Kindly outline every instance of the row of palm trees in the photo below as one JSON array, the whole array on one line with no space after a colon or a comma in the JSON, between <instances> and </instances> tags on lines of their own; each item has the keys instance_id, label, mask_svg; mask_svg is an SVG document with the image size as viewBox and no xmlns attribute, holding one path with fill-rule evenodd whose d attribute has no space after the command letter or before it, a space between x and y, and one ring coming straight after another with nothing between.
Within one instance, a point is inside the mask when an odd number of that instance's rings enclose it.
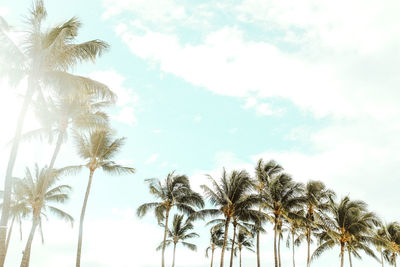
<instances>
[{"instance_id":1,"label":"row of palm trees","mask_svg":"<svg viewBox=\"0 0 400 267\"><path fill-rule=\"evenodd\" d=\"M25 218L31 219L32 225L21 261L21 267L29 267L32 243L38 228L43 240L42 227L42 220L52 213L69 222L73 223L73 217L54 204L61 204L69 199L71 186L59 183L62 176L75 174L83 168L89 169L89 176L80 216L76 258L76 267L80 266L83 239L83 225L91 187L96 170L100 169L111 174L133 174L135 169L117 164L113 160L124 144L126 138L114 138L114 131L110 128L108 117L103 109L115 103L117 97L106 85L71 72L79 63L94 61L108 49L109 44L97 39L80 43L75 43L82 23L75 17L45 30L43 24L47 14L42 0L35 0L29 14L26 18L28 28L23 31L24 38L22 43L17 43L10 37L15 30L0 16L0 75L8 80L11 85L17 85L26 79L27 85L10 152L5 179L0 225L0 266L4 266L6 256L14 224L19 223ZM36 164L33 172L27 167L23 178L14 178L13 173L20 143L33 138L52 144L55 140L54 150L47 166L41 168ZM69 135L73 136L79 157L83 160L83 164L55 169L54 167L63 145ZM32 108L41 126L37 129L26 133L22 132L26 114Z\"/></svg>"},{"instance_id":2,"label":"row of palm trees","mask_svg":"<svg viewBox=\"0 0 400 267\"><path fill-rule=\"evenodd\" d=\"M286 245L292 249L292 265L295 267L295 248L305 241L307 250L306 262L309 267L312 260L318 257L324 252L335 247L340 248L340 266L344 267L344 258L348 256L349 262L352 267L352 257L361 258L361 251L376 259L384 266L384 260L396 266L396 258L400 251L400 224L395 222L384 225L374 212L369 211L365 202L345 197L338 201L333 191L329 189L320 181L309 181L305 185L296 181L278 164L273 160L265 162L260 158L255 169L255 176L251 177L245 170L228 172L224 169L219 179L208 176L211 185L202 185L203 197L191 189L189 179L183 175L177 175L173 172L169 174L164 181L153 179L148 180L150 192L158 201L140 205L137 210L137 215L142 218L151 208L164 229L164 237L159 247L162 251L162 260L161 267L165 266L164 254L166 245L179 240L180 237L187 237L185 231L176 231L176 217L183 221L183 213L187 215L186 224L190 224L189 230L192 230L192 221L212 217L205 225L210 227L210 245L206 251L207 257L211 251L211 267L213 266L214 254L217 249L221 249L220 267L224 266L225 251L229 251L230 255L229 267L233 267L233 257L238 251L241 265L241 251L243 247L253 250L254 239L257 256L257 267L261 266L260 259L260 238L267 223L272 224L274 235L274 267L281 267L281 242L286 231L287 235ZM182 214L174 217L172 231L169 227L168 218L173 208ZM317 241L317 248L311 252L312 241ZM210 204L205 209L203 199L207 199ZM173 267L175 262L175 245L173 259ZM376 251L380 253L380 258L376 256ZM188 237L194 237L193 232Z\"/></svg>"}]
</instances>

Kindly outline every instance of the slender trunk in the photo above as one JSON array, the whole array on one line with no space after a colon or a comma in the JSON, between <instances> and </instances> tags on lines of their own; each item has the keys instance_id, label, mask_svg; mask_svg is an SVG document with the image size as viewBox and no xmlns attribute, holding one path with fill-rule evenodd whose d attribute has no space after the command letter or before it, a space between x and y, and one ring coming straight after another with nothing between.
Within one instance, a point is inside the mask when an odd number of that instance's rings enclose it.
<instances>
[{"instance_id":1,"label":"slender trunk","mask_svg":"<svg viewBox=\"0 0 400 267\"><path fill-rule=\"evenodd\" d=\"M84 218L88 200L89 195L91 187L94 172L91 168L89 178L84 200L81 212L80 219L79 231L78 242L77 250L76 263L76 267L80 267L81 254L82 248L83 228L83 226Z\"/></svg>"},{"instance_id":2,"label":"slender trunk","mask_svg":"<svg viewBox=\"0 0 400 267\"><path fill-rule=\"evenodd\" d=\"M394 266L397 267L396 256L396 254L393 254L393 257L394 261L393 259L394 263Z\"/></svg>"},{"instance_id":3,"label":"slender trunk","mask_svg":"<svg viewBox=\"0 0 400 267\"><path fill-rule=\"evenodd\" d=\"M224 260L224 256L227 240L228 232L229 228L230 218L226 218L225 227L224 240L222 249L221 254L220 267L223 267Z\"/></svg>"},{"instance_id":4,"label":"slender trunk","mask_svg":"<svg viewBox=\"0 0 400 267\"><path fill-rule=\"evenodd\" d=\"M233 265L233 261L234 249L236 234L236 229L237 223L235 220L233 223L233 236L231 250L230 263L230 267L234 266Z\"/></svg>"},{"instance_id":5,"label":"slender trunk","mask_svg":"<svg viewBox=\"0 0 400 267\"><path fill-rule=\"evenodd\" d=\"M279 229L278 236L278 266L281 267L281 260L280 249L281 233L281 229Z\"/></svg>"},{"instance_id":6,"label":"slender trunk","mask_svg":"<svg viewBox=\"0 0 400 267\"><path fill-rule=\"evenodd\" d=\"M278 229L277 228L278 223L278 219L279 218L275 217L274 234L274 255L275 265L273 266L278 267L278 263L277 250L277 241L276 243Z\"/></svg>"},{"instance_id":7,"label":"slender trunk","mask_svg":"<svg viewBox=\"0 0 400 267\"><path fill-rule=\"evenodd\" d=\"M240 267L242 266L242 260L241 253L241 249L239 249L240 265Z\"/></svg>"},{"instance_id":8,"label":"slender trunk","mask_svg":"<svg viewBox=\"0 0 400 267\"><path fill-rule=\"evenodd\" d=\"M162 249L162 267L165 267L165 251L166 243L165 245L168 229L168 225L169 213L169 209L167 209L166 212L165 222L164 233Z\"/></svg>"},{"instance_id":9,"label":"slender trunk","mask_svg":"<svg viewBox=\"0 0 400 267\"><path fill-rule=\"evenodd\" d=\"M293 267L295 267L295 246L294 241L295 243L294 236L294 232L292 232L292 255Z\"/></svg>"},{"instance_id":10,"label":"slender trunk","mask_svg":"<svg viewBox=\"0 0 400 267\"><path fill-rule=\"evenodd\" d=\"M6 242L5 252L7 253L10 241L13 228L13 227L15 220L15 216L13 216L10 226L7 237Z\"/></svg>"},{"instance_id":11,"label":"slender trunk","mask_svg":"<svg viewBox=\"0 0 400 267\"><path fill-rule=\"evenodd\" d=\"M257 261L257 267L260 267L260 231L258 230L257 229L256 245ZM261 212L261 207L259 207L259 212ZM261 223L259 223L258 226L261 227Z\"/></svg>"},{"instance_id":12,"label":"slender trunk","mask_svg":"<svg viewBox=\"0 0 400 267\"><path fill-rule=\"evenodd\" d=\"M307 267L310 267L310 252L311 236L311 228L309 225L307 228L307 235L306 233L307 237Z\"/></svg>"},{"instance_id":13,"label":"slender trunk","mask_svg":"<svg viewBox=\"0 0 400 267\"><path fill-rule=\"evenodd\" d=\"M57 138L57 141L56 146L54 151L50 162L49 169L52 169L54 166L55 161L59 153L63 140L65 134L65 130L62 130L59 134Z\"/></svg>"},{"instance_id":14,"label":"slender trunk","mask_svg":"<svg viewBox=\"0 0 400 267\"><path fill-rule=\"evenodd\" d=\"M348 249L348 254L350 267L352 267L352 262L351 255L351 251L352 250Z\"/></svg>"},{"instance_id":15,"label":"slender trunk","mask_svg":"<svg viewBox=\"0 0 400 267\"><path fill-rule=\"evenodd\" d=\"M215 248L212 248L211 262L210 267L213 267L213 261Z\"/></svg>"},{"instance_id":16,"label":"slender trunk","mask_svg":"<svg viewBox=\"0 0 400 267\"><path fill-rule=\"evenodd\" d=\"M0 267L3 267L6 253L6 243L7 227L9 216L11 196L12 186L12 174L16 159L17 155L22 132L23 125L26 115L29 106L36 88L33 82L33 78L31 77L28 83L28 87L23 103L22 107L18 116L17 124L11 149L7 167L6 174L4 182L4 188L3 203L0 222Z\"/></svg>"},{"instance_id":17,"label":"slender trunk","mask_svg":"<svg viewBox=\"0 0 400 267\"><path fill-rule=\"evenodd\" d=\"M345 244L341 243L341 252L340 250L341 265L339 266L343 267L344 265L344 245Z\"/></svg>"},{"instance_id":18,"label":"slender trunk","mask_svg":"<svg viewBox=\"0 0 400 267\"><path fill-rule=\"evenodd\" d=\"M384 265L383 252L381 248L380 253L381 257L381 261L382 267L384 267Z\"/></svg>"},{"instance_id":19,"label":"slender trunk","mask_svg":"<svg viewBox=\"0 0 400 267\"><path fill-rule=\"evenodd\" d=\"M31 230L27 241L25 249L23 253L23 257L22 258L20 267L29 267L30 257L32 242L34 237L35 231L39 223L39 215L34 215L34 218L33 218Z\"/></svg>"},{"instance_id":20,"label":"slender trunk","mask_svg":"<svg viewBox=\"0 0 400 267\"><path fill-rule=\"evenodd\" d=\"M175 259L176 247L176 243L174 242L173 254L173 258L172 267L176 266L175 265Z\"/></svg>"}]
</instances>

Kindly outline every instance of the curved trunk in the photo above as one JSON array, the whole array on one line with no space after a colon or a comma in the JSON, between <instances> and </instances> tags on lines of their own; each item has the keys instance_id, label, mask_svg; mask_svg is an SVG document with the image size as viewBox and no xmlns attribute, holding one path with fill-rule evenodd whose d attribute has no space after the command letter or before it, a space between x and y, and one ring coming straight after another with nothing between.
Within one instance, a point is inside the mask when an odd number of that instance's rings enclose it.
<instances>
[{"instance_id":1,"label":"curved trunk","mask_svg":"<svg viewBox=\"0 0 400 267\"><path fill-rule=\"evenodd\" d=\"M222 249L221 254L221 256L220 267L223 267L224 257L224 256L226 245L228 233L229 228L230 218L226 218L225 227L224 240Z\"/></svg>"},{"instance_id":2,"label":"curved trunk","mask_svg":"<svg viewBox=\"0 0 400 267\"><path fill-rule=\"evenodd\" d=\"M175 265L175 259L176 247L176 243L174 242L173 254L173 258L172 267L176 266Z\"/></svg>"},{"instance_id":3,"label":"curved trunk","mask_svg":"<svg viewBox=\"0 0 400 267\"><path fill-rule=\"evenodd\" d=\"M39 224L39 215L35 215L33 219L32 224L31 230L26 244L25 249L23 253L23 257L22 258L20 267L29 267L31 249L32 243L36 229Z\"/></svg>"},{"instance_id":4,"label":"curved trunk","mask_svg":"<svg viewBox=\"0 0 400 267\"><path fill-rule=\"evenodd\" d=\"M6 242L5 252L7 253L10 241L11 235L13 228L13 227L15 220L15 216L13 216L10 226L10 229L9 229L7 237Z\"/></svg>"},{"instance_id":5,"label":"curved trunk","mask_svg":"<svg viewBox=\"0 0 400 267\"><path fill-rule=\"evenodd\" d=\"M165 245L167 235L168 227L169 211L169 209L167 209L166 212L165 222L164 233L163 241L162 252L162 267L165 267L165 251L166 243Z\"/></svg>"},{"instance_id":6,"label":"curved trunk","mask_svg":"<svg viewBox=\"0 0 400 267\"><path fill-rule=\"evenodd\" d=\"M59 134L57 138L57 141L56 146L54 151L49 165L49 169L52 169L54 166L55 161L59 153L63 140L65 133L66 130L64 128Z\"/></svg>"},{"instance_id":7,"label":"curved trunk","mask_svg":"<svg viewBox=\"0 0 400 267\"><path fill-rule=\"evenodd\" d=\"M92 182L94 171L95 170L90 170L90 174L89 176L88 183L82 208L80 218L79 232L78 241L77 252L76 263L76 267L79 267L80 265L81 253L82 247L83 229L83 225L85 213L87 205L88 199L90 192Z\"/></svg>"},{"instance_id":8,"label":"curved trunk","mask_svg":"<svg viewBox=\"0 0 400 267\"><path fill-rule=\"evenodd\" d=\"M3 203L0 222L0 267L3 267L6 253L6 243L7 227L9 216L11 198L12 184L12 174L16 159L17 155L22 132L22 130L27 111L32 99L36 86L33 81L33 77L30 77L28 83L28 88L24 100L22 107L18 116L17 124L11 149L7 167L6 174L4 182L4 188Z\"/></svg>"},{"instance_id":9,"label":"curved trunk","mask_svg":"<svg viewBox=\"0 0 400 267\"><path fill-rule=\"evenodd\" d=\"M234 266L233 265L233 262L234 248L236 235L236 231L237 223L234 219L233 226L233 233L232 244L231 248L230 263L230 267Z\"/></svg>"},{"instance_id":10,"label":"curved trunk","mask_svg":"<svg viewBox=\"0 0 400 267\"><path fill-rule=\"evenodd\" d=\"M260 267L260 232L258 229L257 234L256 241L256 245L257 261L257 267ZM259 207L259 212L261 212L261 207ZM260 228L261 224L261 223L259 223L258 225Z\"/></svg>"},{"instance_id":11,"label":"curved trunk","mask_svg":"<svg viewBox=\"0 0 400 267\"><path fill-rule=\"evenodd\" d=\"M211 262L210 267L213 267L213 261L215 248L212 248Z\"/></svg>"},{"instance_id":12,"label":"curved trunk","mask_svg":"<svg viewBox=\"0 0 400 267\"><path fill-rule=\"evenodd\" d=\"M344 263L344 245L341 241L341 249L340 253L341 265L339 266L343 267Z\"/></svg>"},{"instance_id":13,"label":"curved trunk","mask_svg":"<svg viewBox=\"0 0 400 267\"><path fill-rule=\"evenodd\" d=\"M311 236L311 228L309 225L307 228L307 267L310 267L310 252Z\"/></svg>"},{"instance_id":14,"label":"curved trunk","mask_svg":"<svg viewBox=\"0 0 400 267\"><path fill-rule=\"evenodd\" d=\"M350 267L352 267L352 262L351 255L351 251L352 250L348 249L348 254Z\"/></svg>"},{"instance_id":15,"label":"curved trunk","mask_svg":"<svg viewBox=\"0 0 400 267\"><path fill-rule=\"evenodd\" d=\"M279 230L278 239L278 263L279 267L281 267L281 261L280 248L281 234L281 230Z\"/></svg>"},{"instance_id":16,"label":"curved trunk","mask_svg":"<svg viewBox=\"0 0 400 267\"><path fill-rule=\"evenodd\" d=\"M278 267L278 263L277 250L277 241L276 243L278 228L277 230L278 223L278 219L275 215L274 235L274 255L275 265L273 266Z\"/></svg>"},{"instance_id":17,"label":"curved trunk","mask_svg":"<svg viewBox=\"0 0 400 267\"><path fill-rule=\"evenodd\" d=\"M293 267L295 267L295 246L294 241L295 243L294 236L294 232L292 232L292 255Z\"/></svg>"}]
</instances>

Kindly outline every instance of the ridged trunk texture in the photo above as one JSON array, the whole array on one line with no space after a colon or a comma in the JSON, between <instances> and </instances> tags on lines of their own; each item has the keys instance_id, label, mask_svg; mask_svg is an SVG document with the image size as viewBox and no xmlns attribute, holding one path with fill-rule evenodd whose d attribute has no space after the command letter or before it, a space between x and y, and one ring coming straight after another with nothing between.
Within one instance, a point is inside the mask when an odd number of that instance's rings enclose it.
<instances>
[{"instance_id":1,"label":"ridged trunk texture","mask_svg":"<svg viewBox=\"0 0 400 267\"><path fill-rule=\"evenodd\" d=\"M36 87L31 76L28 82L28 88L26 94L24 98L23 105L18 116L17 124L11 149L7 167L6 174L4 182L4 188L3 203L0 222L0 267L3 267L5 259L6 253L6 245L7 227L9 216L11 198L12 184L12 174L16 159L17 155L22 132L22 130L27 111L29 107Z\"/></svg>"},{"instance_id":2,"label":"ridged trunk texture","mask_svg":"<svg viewBox=\"0 0 400 267\"><path fill-rule=\"evenodd\" d=\"M232 244L231 248L230 263L230 267L234 266L233 265L233 261L234 249L236 234L236 232L237 222L235 221L234 220L233 227L233 233Z\"/></svg>"},{"instance_id":3,"label":"ridged trunk texture","mask_svg":"<svg viewBox=\"0 0 400 267\"><path fill-rule=\"evenodd\" d=\"M281 244L280 246L281 236L281 230L279 230L278 239L278 266L281 267L281 257L280 250Z\"/></svg>"},{"instance_id":4,"label":"ridged trunk texture","mask_svg":"<svg viewBox=\"0 0 400 267\"><path fill-rule=\"evenodd\" d=\"M224 260L224 256L226 245L228 233L230 221L230 218L226 218L225 227L224 240L222 249L221 254L221 256L220 267L223 267Z\"/></svg>"},{"instance_id":5,"label":"ridged trunk texture","mask_svg":"<svg viewBox=\"0 0 400 267\"><path fill-rule=\"evenodd\" d=\"M76 263L76 267L80 267L81 253L82 249L83 229L83 225L88 199L90 192L92 181L94 173L94 169L93 171L91 168L89 178L84 200L81 212L80 219L79 231L78 242L77 250Z\"/></svg>"},{"instance_id":6,"label":"ridged trunk texture","mask_svg":"<svg viewBox=\"0 0 400 267\"><path fill-rule=\"evenodd\" d=\"M340 253L341 265L339 266L343 267L344 265L344 245L345 244L341 243L341 251Z\"/></svg>"}]
</instances>

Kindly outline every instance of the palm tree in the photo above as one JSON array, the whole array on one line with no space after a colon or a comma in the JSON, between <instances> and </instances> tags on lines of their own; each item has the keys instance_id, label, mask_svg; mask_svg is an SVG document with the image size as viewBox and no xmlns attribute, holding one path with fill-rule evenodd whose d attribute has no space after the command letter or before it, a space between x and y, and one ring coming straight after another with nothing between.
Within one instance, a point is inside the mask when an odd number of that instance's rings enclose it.
<instances>
[{"instance_id":1,"label":"palm tree","mask_svg":"<svg viewBox=\"0 0 400 267\"><path fill-rule=\"evenodd\" d=\"M250 251L255 252L253 249L254 245L254 239L253 241L254 236L250 233L242 230L239 230L239 232L237 236L237 238L235 250L235 256L237 252L238 249L239 253L239 261L240 267L242 266L242 255L241 253L243 248L245 248Z\"/></svg>"},{"instance_id":2,"label":"palm tree","mask_svg":"<svg viewBox=\"0 0 400 267\"><path fill-rule=\"evenodd\" d=\"M180 243L194 252L197 248L196 245L186 242L185 240L195 237L200 237L196 232L186 233L189 231L194 229L193 225L190 217L183 223L183 215L179 215L175 214L173 220L172 230L168 230L168 239L162 242L157 248L157 251L171 244L174 246L173 251L173 258L172 267L176 266L175 265L175 261L176 245Z\"/></svg>"},{"instance_id":3,"label":"palm tree","mask_svg":"<svg viewBox=\"0 0 400 267\"><path fill-rule=\"evenodd\" d=\"M275 267L280 266L280 258L278 254L279 248L276 244L280 242L281 235L280 234L280 229L282 225L283 219L288 217L291 211L300 209L303 205L304 199L302 195L304 186L299 183L295 183L289 174L281 173L273 178L270 182L269 186L263 195L264 201L263 203L264 207L272 213L271 217L273 217L274 227L274 249Z\"/></svg>"},{"instance_id":4,"label":"palm tree","mask_svg":"<svg viewBox=\"0 0 400 267\"><path fill-rule=\"evenodd\" d=\"M190 186L189 179L183 175L177 175L173 172L170 172L162 184L158 179L145 179L149 184L150 193L160 200L159 202L152 202L143 204L137 208L137 216L142 217L147 213L149 209L154 209L156 217L159 223L164 220L164 235L162 243L162 267L165 267L165 260L164 256L165 252L165 247L168 230L168 225L169 215L172 208L175 207L180 211L189 215L193 215L195 212L194 207L201 208L204 206L204 202L200 194L193 191Z\"/></svg>"},{"instance_id":5,"label":"palm tree","mask_svg":"<svg viewBox=\"0 0 400 267\"><path fill-rule=\"evenodd\" d=\"M271 160L266 163L264 163L262 159L260 159L257 164L256 169L256 175L255 188L261 197L263 193L269 185L271 178L283 171L283 167L276 163L275 161ZM260 231L258 231L256 235L256 241L257 261L257 267L260 267ZM259 211L260 213L261 211L261 206L260 204ZM261 224L259 224L259 228L261 228Z\"/></svg>"},{"instance_id":6,"label":"palm tree","mask_svg":"<svg viewBox=\"0 0 400 267\"><path fill-rule=\"evenodd\" d=\"M307 251L307 267L311 266L310 265L310 252L311 236L313 228L317 223L321 223L324 218L324 212L328 211L329 205L329 200L335 196L334 192L326 188L324 183L320 181L309 181L306 185L304 193L305 202L306 206L306 225L305 229L306 231Z\"/></svg>"},{"instance_id":7,"label":"palm tree","mask_svg":"<svg viewBox=\"0 0 400 267\"><path fill-rule=\"evenodd\" d=\"M26 245L21 262L21 267L29 267L32 242L37 227L41 227L42 216L47 217L46 212L48 211L69 222L73 223L73 218L67 213L52 205L52 203L64 203L69 198L70 186L66 185L58 185L57 183L61 172L54 169L42 168L41 170L36 164L34 174L27 167L24 179L16 179L15 182L23 194L25 203L28 204L32 214L32 224L30 233Z\"/></svg>"},{"instance_id":8,"label":"palm tree","mask_svg":"<svg viewBox=\"0 0 400 267\"><path fill-rule=\"evenodd\" d=\"M224 240L222 248L220 266L223 267L224 258L224 254L227 243L228 232L231 221L234 223L234 234L235 236L236 227L238 220L243 215L255 204L259 203L259 198L256 196L249 196L248 194L252 187L252 182L247 172L245 171L232 171L229 176L224 169L219 183L209 175L208 176L213 185L213 189L212 189L206 185L201 186L210 202L218 208L214 209L207 209L203 210L198 213L202 217L210 215L212 216L223 215L224 217ZM253 212L245 214L251 216Z\"/></svg>"},{"instance_id":9,"label":"palm tree","mask_svg":"<svg viewBox=\"0 0 400 267\"><path fill-rule=\"evenodd\" d=\"M304 238L305 236L305 231L306 225L305 221L306 221L304 209L300 209L298 210L292 211L288 216L285 221L287 225L288 229L288 232L286 245L288 248L291 244L292 254L292 259L293 267L295 267L295 246L299 246Z\"/></svg>"},{"instance_id":10,"label":"palm tree","mask_svg":"<svg viewBox=\"0 0 400 267\"><path fill-rule=\"evenodd\" d=\"M212 227L210 230L210 245L206 250L206 257L208 257L208 251L211 250L211 262L210 267L214 266L213 265L214 253L217 247L222 247L223 245L223 238L224 234L222 229L220 228L216 228Z\"/></svg>"},{"instance_id":11,"label":"palm tree","mask_svg":"<svg viewBox=\"0 0 400 267\"><path fill-rule=\"evenodd\" d=\"M379 245L379 249L381 253L381 259L382 267L384 264L384 257L391 265L397 266L396 259L400 252L400 224L397 222L391 222L391 223L381 226L381 228L377 230L377 239L381 241Z\"/></svg>"},{"instance_id":12,"label":"palm tree","mask_svg":"<svg viewBox=\"0 0 400 267\"><path fill-rule=\"evenodd\" d=\"M80 218L79 233L77 251L76 266L79 267L80 263L82 246L83 225L88 199L90 192L93 177L96 170L100 168L107 173L114 175L129 174L133 174L136 170L133 168L119 165L112 160L122 148L125 138L121 138L115 139L110 129L106 129L102 128L89 131L89 134L75 134L75 140L79 156L86 161L86 165L75 166L74 169L79 169L85 167L89 169L89 177L85 195L81 212Z\"/></svg>"},{"instance_id":13,"label":"palm tree","mask_svg":"<svg viewBox=\"0 0 400 267\"><path fill-rule=\"evenodd\" d=\"M358 240L367 243L373 242L372 233L374 226L378 226L380 222L375 214L367 210L367 204L362 201L351 201L347 196L338 203L331 201L330 206L330 211L332 214L332 218L328 218L326 225L323 229L322 233L319 235L320 243L319 247L314 252L311 259L318 257L325 251L333 247L337 244L340 246L341 267L343 267L344 259L344 252L347 246L352 245L354 240ZM357 247L367 252L362 247Z\"/></svg>"},{"instance_id":14,"label":"palm tree","mask_svg":"<svg viewBox=\"0 0 400 267\"><path fill-rule=\"evenodd\" d=\"M61 24L44 31L42 25L47 15L47 13L42 0L36 0L30 13L26 18L29 29L26 30L26 36L25 41L19 48L7 35L3 25L0 34L0 50L8 51L8 55L14 59L10 61L5 61L7 58L2 57L0 61L11 63L9 64L1 64L1 67L7 67L12 68L1 72L12 73L16 73L19 78L27 77L28 84L24 99L23 104L19 113L17 123L15 134L13 139L4 182L4 188L3 207L0 222L0 267L4 265L7 224L9 217L12 186L12 174L17 155L24 122L26 114L31 102L33 95L40 92L44 84L48 85L53 84L52 88L57 89L56 83L62 84L67 83L76 82L75 76L66 72L80 62L87 61L93 61L107 49L108 45L102 41L98 40L94 40L82 43L75 43L81 23L76 18L72 18ZM92 87L91 79L83 78L79 80L81 86L78 88L85 88L90 91L94 91L97 89ZM4 56L5 53L1 53L0 56Z\"/></svg>"}]
</instances>

